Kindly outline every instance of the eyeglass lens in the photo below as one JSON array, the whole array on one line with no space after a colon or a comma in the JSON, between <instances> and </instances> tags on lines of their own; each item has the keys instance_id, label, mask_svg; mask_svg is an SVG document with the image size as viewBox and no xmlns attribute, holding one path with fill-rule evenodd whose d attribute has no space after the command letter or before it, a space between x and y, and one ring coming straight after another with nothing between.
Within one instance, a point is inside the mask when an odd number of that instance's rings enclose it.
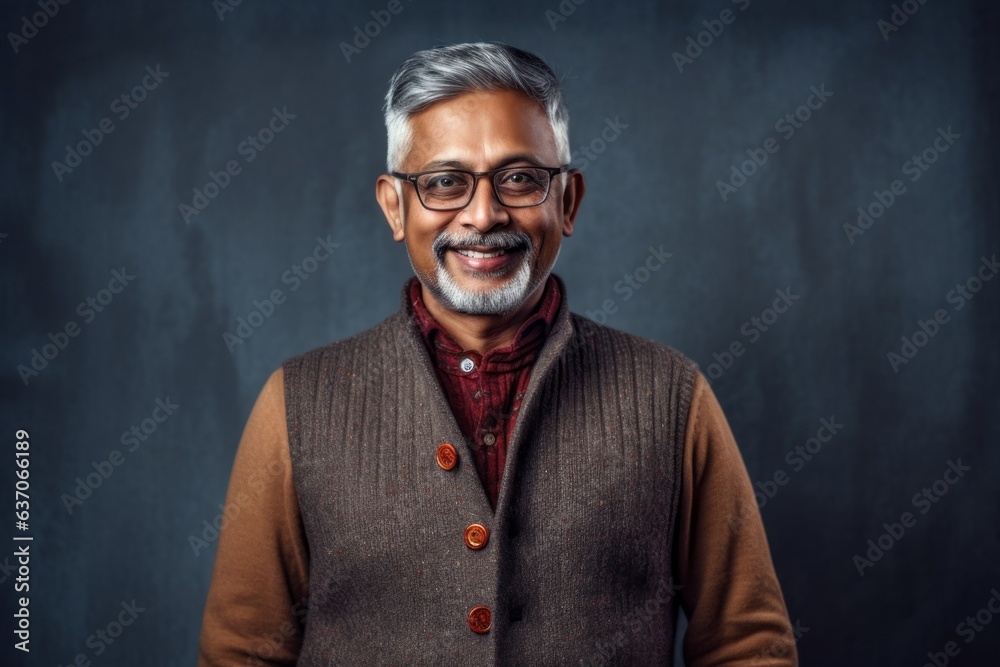
<instances>
[{"instance_id":1,"label":"eyeglass lens","mask_svg":"<svg viewBox=\"0 0 1000 667\"><path fill-rule=\"evenodd\" d=\"M497 171L493 177L494 189L503 205L513 207L521 207L537 205L545 200L550 182L550 173L542 169L527 167L519 167ZM416 184L424 205L430 208L452 208L465 206L471 199L475 184L475 177L468 172L454 171L442 171L424 174L417 178Z\"/></svg>"}]
</instances>

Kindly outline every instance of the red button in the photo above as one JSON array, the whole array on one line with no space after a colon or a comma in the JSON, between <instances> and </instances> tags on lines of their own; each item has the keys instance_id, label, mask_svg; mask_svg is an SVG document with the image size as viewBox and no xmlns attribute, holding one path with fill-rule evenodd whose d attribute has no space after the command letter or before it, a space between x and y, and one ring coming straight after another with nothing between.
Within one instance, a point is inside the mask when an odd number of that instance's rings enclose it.
<instances>
[{"instance_id":1,"label":"red button","mask_svg":"<svg viewBox=\"0 0 1000 667\"><path fill-rule=\"evenodd\" d=\"M470 610L468 617L468 624L473 631L480 634L488 633L491 627L492 613L489 607L483 606L478 606Z\"/></svg>"},{"instance_id":2,"label":"red button","mask_svg":"<svg viewBox=\"0 0 1000 667\"><path fill-rule=\"evenodd\" d=\"M467 547L473 550L479 550L486 546L489 538L489 532L485 525L478 523L473 523L466 528L464 532L464 540Z\"/></svg>"},{"instance_id":3,"label":"red button","mask_svg":"<svg viewBox=\"0 0 1000 667\"><path fill-rule=\"evenodd\" d=\"M446 471L451 470L457 465L458 456L455 447L449 443L443 443L437 448L436 457L437 464Z\"/></svg>"}]
</instances>

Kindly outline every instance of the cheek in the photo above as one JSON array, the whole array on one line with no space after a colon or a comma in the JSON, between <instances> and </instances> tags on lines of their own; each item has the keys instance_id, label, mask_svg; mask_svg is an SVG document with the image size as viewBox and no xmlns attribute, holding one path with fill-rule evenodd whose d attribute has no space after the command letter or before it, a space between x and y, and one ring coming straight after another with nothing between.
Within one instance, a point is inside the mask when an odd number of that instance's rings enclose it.
<instances>
[{"instance_id":1,"label":"cheek","mask_svg":"<svg viewBox=\"0 0 1000 667\"><path fill-rule=\"evenodd\" d=\"M410 254L412 258L422 261L431 261L433 257L431 246L434 238L418 234L408 234L407 239L407 243Z\"/></svg>"},{"instance_id":2,"label":"cheek","mask_svg":"<svg viewBox=\"0 0 1000 667\"><path fill-rule=\"evenodd\" d=\"M435 222L421 219L415 216L407 220L406 229L406 244L412 258L416 261L424 263L435 263L433 248L433 244L443 227Z\"/></svg>"},{"instance_id":3,"label":"cheek","mask_svg":"<svg viewBox=\"0 0 1000 667\"><path fill-rule=\"evenodd\" d=\"M549 258L555 254L559 240L559 230L555 223L550 222L547 224L540 226L535 238L537 253L540 258Z\"/></svg>"}]
</instances>

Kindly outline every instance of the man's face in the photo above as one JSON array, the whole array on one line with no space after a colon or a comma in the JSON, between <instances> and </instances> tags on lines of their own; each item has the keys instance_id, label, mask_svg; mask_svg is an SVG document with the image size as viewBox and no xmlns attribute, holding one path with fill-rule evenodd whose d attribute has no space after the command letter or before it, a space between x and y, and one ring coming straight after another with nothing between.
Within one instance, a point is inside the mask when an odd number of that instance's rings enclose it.
<instances>
[{"instance_id":1,"label":"man's face","mask_svg":"<svg viewBox=\"0 0 1000 667\"><path fill-rule=\"evenodd\" d=\"M397 241L404 241L415 273L431 297L447 310L472 315L504 315L512 313L538 294L558 255L562 235L570 236L582 188L582 177L578 174L554 176L545 203L527 208L506 208L496 199L489 177L479 178L472 201L460 211L431 211L421 206L412 183L402 183L402 200L396 194L395 184L389 176L380 177L377 194ZM502 167L531 166L560 166L553 131L542 106L517 91L470 92L435 104L410 117L412 144L400 170L408 173L442 169L459 169L481 172Z\"/></svg>"}]
</instances>

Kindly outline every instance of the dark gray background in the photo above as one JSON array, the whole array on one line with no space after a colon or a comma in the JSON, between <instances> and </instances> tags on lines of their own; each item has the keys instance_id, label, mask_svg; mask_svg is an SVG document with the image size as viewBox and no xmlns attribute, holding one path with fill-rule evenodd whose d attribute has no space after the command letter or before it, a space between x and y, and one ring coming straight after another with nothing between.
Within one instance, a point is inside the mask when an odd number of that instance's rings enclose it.
<instances>
[{"instance_id":1,"label":"dark gray background","mask_svg":"<svg viewBox=\"0 0 1000 667\"><path fill-rule=\"evenodd\" d=\"M804 665L920 665L951 640L962 648L953 665L990 665L1000 649L1000 618L966 644L955 626L984 607L1000 577L997 525L1000 280L990 281L958 312L945 296L1000 250L996 177L996 8L987 2L929 0L886 42L876 24L893 13L889 2L752 2L744 12L728 1L583 3L553 30L545 14L560 2L411 2L348 64L339 47L386 2L242 3L220 20L210 0L163 3L77 0L66 5L17 53L4 43L2 129L3 421L1 512L12 513L14 430L31 431L31 653L21 665L68 664L81 652L98 665L193 665L215 545L195 556L188 539L219 513L241 427L266 376L289 356L368 328L395 311L410 266L373 200L374 180L383 167L385 141L380 109L387 79L407 54L433 45L482 39L506 41L540 53L564 76L574 152L599 136L607 117L629 125L585 170L588 190L574 236L565 240L556 272L566 280L572 310L584 314L615 298L609 325L675 346L708 370L714 354L741 340L747 350L713 384L755 482L784 469L791 478L761 510L792 620L809 629L798 643ZM714 184L775 132L774 124L822 85L835 94L725 203ZM237 144L266 124L276 106L297 118L187 225L177 210L237 153ZM139 423L167 396L181 407L70 515L61 499ZM276 287L288 300L231 354L221 337ZM907 510L917 523L862 578L851 560ZM908 190L852 245L841 227L899 177ZM60 183L50 166L106 116L117 128ZM940 307L951 317L909 363L894 372L886 357ZM729 6L738 17L681 73L670 56ZM25 387L16 370L71 320L83 330ZM85 640L134 598L146 611L98 658ZM327 234L341 247L294 293L280 278ZM901 173L902 165L949 126L961 137L916 183ZM784 456L832 416L844 427L800 472L792 471ZM924 516L910 500L958 458L970 471ZM740 328L786 287L801 298L751 345ZM87 325L76 309L123 266L137 278ZM170 74L125 120L113 116L109 105L157 65ZM627 301L613 286L660 245L674 255ZM7 2L0 17L3 33L19 30L23 16L39 11L35 2ZM12 655L13 576L4 571L3 655ZM11 517L0 540L15 534Z\"/></svg>"}]
</instances>

